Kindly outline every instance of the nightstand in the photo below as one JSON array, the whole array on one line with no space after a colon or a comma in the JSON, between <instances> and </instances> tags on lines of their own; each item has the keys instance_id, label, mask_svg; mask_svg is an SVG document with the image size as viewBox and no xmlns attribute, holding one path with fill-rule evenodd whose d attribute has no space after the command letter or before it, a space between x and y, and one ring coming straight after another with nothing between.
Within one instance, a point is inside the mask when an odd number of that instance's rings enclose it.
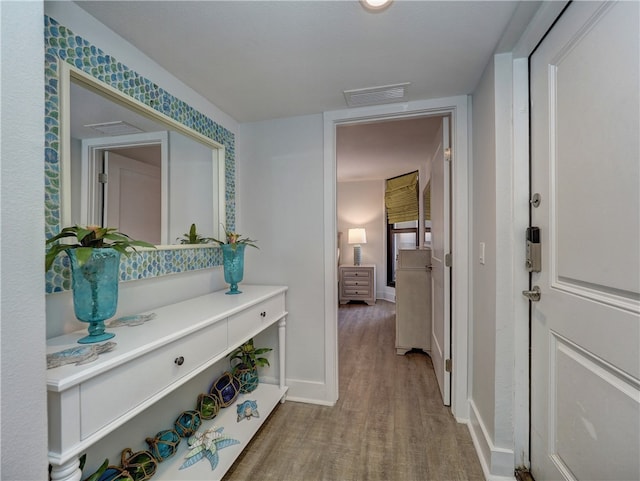
<instances>
[{"instance_id":1,"label":"nightstand","mask_svg":"<svg viewBox=\"0 0 640 481\"><path fill-rule=\"evenodd\" d=\"M371 264L364 264L359 266L351 265L343 265L339 266L339 300L340 304L345 304L351 300L357 300L364 301L369 305L375 304L376 300L376 284L375 265Z\"/></svg>"}]
</instances>

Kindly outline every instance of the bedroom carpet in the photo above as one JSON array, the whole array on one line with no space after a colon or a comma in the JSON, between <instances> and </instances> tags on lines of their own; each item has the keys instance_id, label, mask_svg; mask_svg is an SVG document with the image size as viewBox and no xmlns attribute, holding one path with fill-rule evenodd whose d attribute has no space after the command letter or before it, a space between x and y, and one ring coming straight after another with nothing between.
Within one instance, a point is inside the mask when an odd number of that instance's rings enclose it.
<instances>
[{"instance_id":1,"label":"bedroom carpet","mask_svg":"<svg viewBox=\"0 0 640 481\"><path fill-rule=\"evenodd\" d=\"M379 300L375 305L347 304L339 307L339 399L334 408L288 401L276 408L264 425L222 480L227 481L415 481L484 480L483 474L466 425L456 423L449 409L443 406L430 358L421 352L410 352L403 356L395 355L395 304Z\"/></svg>"}]
</instances>

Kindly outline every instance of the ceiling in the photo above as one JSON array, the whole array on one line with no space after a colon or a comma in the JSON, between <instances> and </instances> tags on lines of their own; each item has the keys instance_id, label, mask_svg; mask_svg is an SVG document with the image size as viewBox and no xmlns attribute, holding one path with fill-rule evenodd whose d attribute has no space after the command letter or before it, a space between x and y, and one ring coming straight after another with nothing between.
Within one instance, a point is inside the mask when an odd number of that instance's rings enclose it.
<instances>
[{"instance_id":1,"label":"ceiling","mask_svg":"<svg viewBox=\"0 0 640 481\"><path fill-rule=\"evenodd\" d=\"M75 3L240 123L311 114L347 108L343 91L408 82L408 101L469 94L473 91L494 51L509 50L541 3L512 1L422 1L396 0L384 11L373 13L365 10L358 1L337 0L287 1L75 1ZM349 171L347 181L371 177L357 172L388 164L387 151L399 142L410 143L409 132L399 132L397 124L386 130L397 132L402 138L390 138L386 148L369 146L366 155L341 156L339 177ZM348 131L361 136L365 126ZM425 132L413 130L419 143ZM383 179L386 172L373 175ZM369 132L376 139L381 134Z\"/></svg>"},{"instance_id":2,"label":"ceiling","mask_svg":"<svg viewBox=\"0 0 640 481\"><path fill-rule=\"evenodd\" d=\"M369 13L356 1L75 1L78 5L239 122L248 122L316 113L347 108L342 91L347 90L409 82L409 100L436 98L472 93L490 57L496 48L519 4L532 2L498 1L418 1L396 0L383 12Z\"/></svg>"},{"instance_id":3,"label":"ceiling","mask_svg":"<svg viewBox=\"0 0 640 481\"><path fill-rule=\"evenodd\" d=\"M369 123L358 123L338 126L336 132L336 175L339 182L364 181L386 179L414 171L427 164L438 146L437 135L443 119L439 116L392 120Z\"/></svg>"}]
</instances>

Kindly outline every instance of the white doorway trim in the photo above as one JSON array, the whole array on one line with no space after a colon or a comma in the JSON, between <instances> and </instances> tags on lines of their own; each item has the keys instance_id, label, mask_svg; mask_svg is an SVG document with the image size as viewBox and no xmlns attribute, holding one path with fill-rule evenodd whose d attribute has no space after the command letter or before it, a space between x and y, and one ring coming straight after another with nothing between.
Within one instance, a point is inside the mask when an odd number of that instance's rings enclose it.
<instances>
[{"instance_id":1,"label":"white doorway trim","mask_svg":"<svg viewBox=\"0 0 640 481\"><path fill-rule=\"evenodd\" d=\"M452 353L452 412L459 422L465 422L469 420L468 384L469 268L470 245L469 240L469 191L468 96L458 96L446 98L327 112L324 113L324 200L325 295L325 375L328 401L334 403L338 398L337 282L336 249L337 236L336 215L336 152L335 133L337 124L365 120L375 120L451 113L453 158L452 175L452 215L451 219L452 235Z\"/></svg>"}]
</instances>

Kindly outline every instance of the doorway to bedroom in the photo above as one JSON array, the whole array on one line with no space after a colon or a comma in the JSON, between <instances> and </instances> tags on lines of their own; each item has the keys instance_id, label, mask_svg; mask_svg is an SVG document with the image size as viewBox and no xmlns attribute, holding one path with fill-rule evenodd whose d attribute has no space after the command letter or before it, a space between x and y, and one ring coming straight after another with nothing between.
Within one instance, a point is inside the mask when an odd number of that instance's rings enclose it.
<instances>
[{"instance_id":1,"label":"doorway to bedroom","mask_svg":"<svg viewBox=\"0 0 640 481\"><path fill-rule=\"evenodd\" d=\"M344 322L345 310L363 309L372 304L370 290L374 291L373 302L387 303L392 311L395 335L388 347L400 354L412 351L424 353L429 368L435 363L437 372L444 371L437 378L444 404L450 405L450 377L445 378L445 361L450 355L450 337L444 334L450 331L450 301L444 302L443 276L438 277L441 286L435 299L440 299L435 312L440 318L439 326L446 322L448 329L437 328L432 323L431 245L431 219L428 200L432 163L444 163L444 151L450 144L443 142L445 124L447 137L449 114L440 114L349 123L336 126L336 212L339 250L338 283L340 310L338 314L339 322ZM352 234L357 231L365 232L367 241L354 245ZM396 271L400 276L400 288L396 289ZM414 259L420 265L410 266L407 259ZM436 239L449 239L447 222L447 236L437 235ZM450 297L450 286L447 284L446 295ZM442 175L442 167L434 169ZM438 204L444 209L442 198ZM438 225L444 232L444 223Z\"/></svg>"}]
</instances>

